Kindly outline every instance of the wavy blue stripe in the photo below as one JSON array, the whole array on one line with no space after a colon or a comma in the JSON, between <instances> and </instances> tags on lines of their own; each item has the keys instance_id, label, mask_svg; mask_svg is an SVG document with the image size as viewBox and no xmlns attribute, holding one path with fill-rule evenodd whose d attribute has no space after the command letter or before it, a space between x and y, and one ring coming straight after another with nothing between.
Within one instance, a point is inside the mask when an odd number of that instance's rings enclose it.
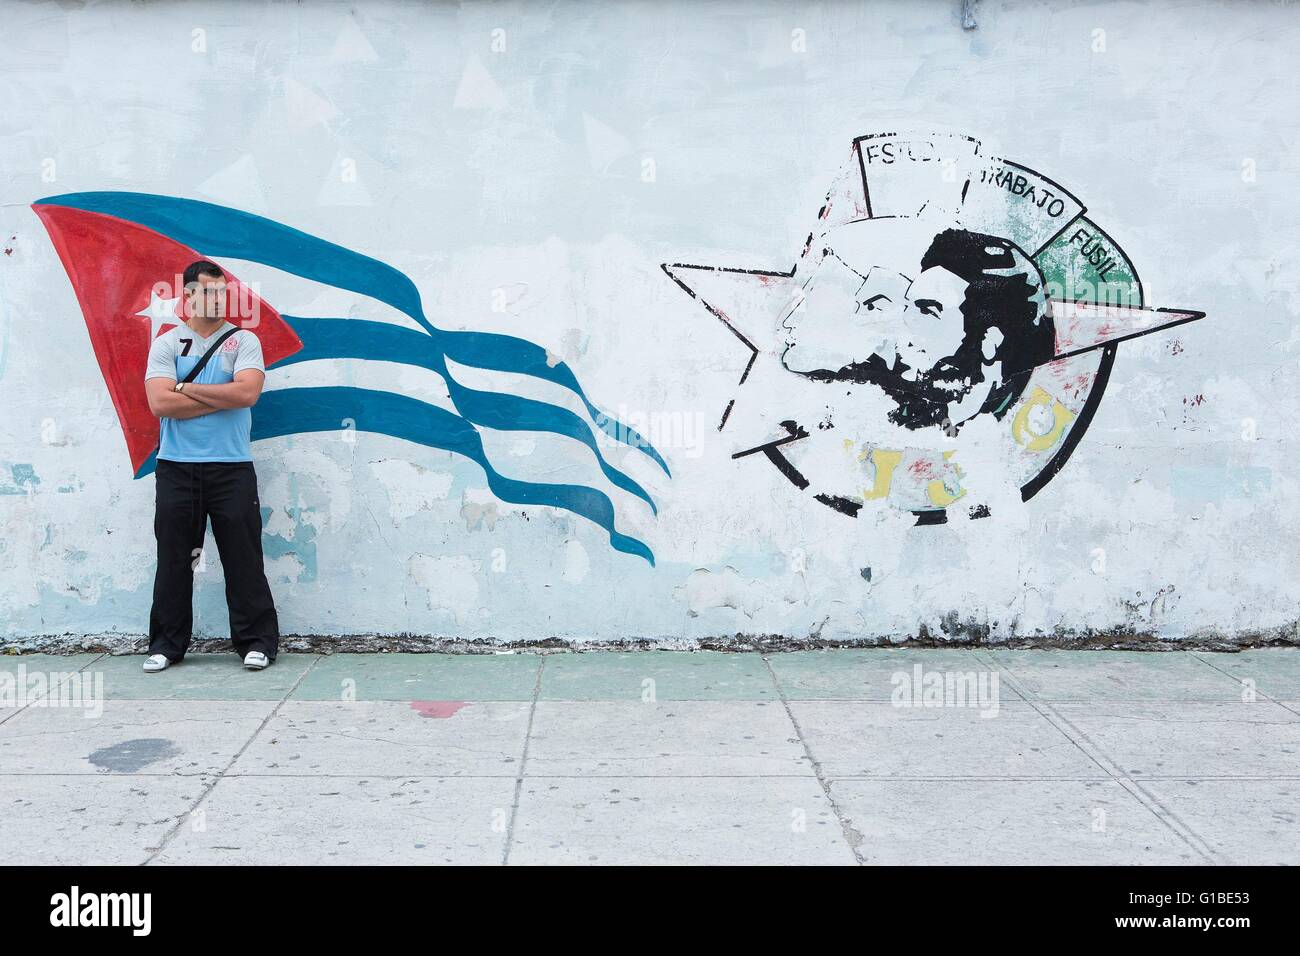
<instances>
[{"instance_id":1,"label":"wavy blue stripe","mask_svg":"<svg viewBox=\"0 0 1300 956\"><path fill-rule=\"evenodd\" d=\"M642 451L655 461L668 476L672 474L665 461L651 443L632 428L603 413L588 400L569 367L561 362L552 366L548 364L546 350L537 344L511 336L487 332L438 330L438 341L444 353L458 363L473 367L528 375L550 381L572 391L580 397L597 427L616 440Z\"/></svg>"},{"instance_id":2,"label":"wavy blue stripe","mask_svg":"<svg viewBox=\"0 0 1300 956\"><path fill-rule=\"evenodd\" d=\"M541 377L569 389L580 397L596 425L616 440L641 450L670 474L666 464L654 447L633 429L604 415L590 402L570 370L562 362L553 367L546 365L544 348L514 336L469 332L449 332L435 328L425 317L417 288L409 277L383 262L272 220L243 211L196 200L132 192L94 191L59 195L37 200L35 204L58 205L118 217L152 229L213 258L232 257L259 262L302 277L377 299L401 311L421 325L454 360L468 365Z\"/></svg>"},{"instance_id":3,"label":"wavy blue stripe","mask_svg":"<svg viewBox=\"0 0 1300 956\"><path fill-rule=\"evenodd\" d=\"M563 509L586 518L607 531L614 550L644 558L653 566L655 557L645 543L616 531L614 505L603 492L580 485L538 483L507 478L498 473L487 458L479 434L467 420L443 409L404 395L350 387L324 386L320 387L280 389L264 392L254 409L251 437L256 440L307 432L340 430L346 418L361 423L362 429L445 450L473 460L484 470L491 491L501 501L527 505L544 505Z\"/></svg>"},{"instance_id":4,"label":"wavy blue stripe","mask_svg":"<svg viewBox=\"0 0 1300 956\"><path fill-rule=\"evenodd\" d=\"M93 191L66 194L37 200L36 204L58 205L113 216L142 225L213 258L229 257L253 260L302 277L378 299L408 315L433 332L423 314L418 290L405 274L380 261L261 216L201 201L133 192Z\"/></svg>"},{"instance_id":5,"label":"wavy blue stripe","mask_svg":"<svg viewBox=\"0 0 1300 956\"><path fill-rule=\"evenodd\" d=\"M429 369L443 375L456 408L470 421L483 426L503 430L545 431L570 437L583 443L591 450L605 476L616 486L644 500L656 514L657 509L650 495L632 478L609 464L603 456L589 427L568 409L508 393L485 392L462 385L449 374L443 354L426 333L390 324L366 320L341 318L309 318L285 314L281 316L298 334L304 345L303 349L275 363L273 368L313 360L349 358L395 362Z\"/></svg>"}]
</instances>

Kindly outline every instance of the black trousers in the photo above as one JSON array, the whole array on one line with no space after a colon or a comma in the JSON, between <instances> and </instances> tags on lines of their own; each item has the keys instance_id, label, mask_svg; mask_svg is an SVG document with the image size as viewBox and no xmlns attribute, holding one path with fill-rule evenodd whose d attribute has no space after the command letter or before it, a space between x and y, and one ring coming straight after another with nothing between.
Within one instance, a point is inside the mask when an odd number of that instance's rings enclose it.
<instances>
[{"instance_id":1,"label":"black trousers","mask_svg":"<svg viewBox=\"0 0 1300 956\"><path fill-rule=\"evenodd\" d=\"M156 470L155 536L157 541L157 565L149 632L149 654L165 654L173 663L183 659L192 638L192 588L209 518L224 572L231 640L238 655L260 650L273 660L277 655L279 639L278 618L265 574L261 541L262 526L256 476L252 462L177 462L159 459Z\"/></svg>"}]
</instances>

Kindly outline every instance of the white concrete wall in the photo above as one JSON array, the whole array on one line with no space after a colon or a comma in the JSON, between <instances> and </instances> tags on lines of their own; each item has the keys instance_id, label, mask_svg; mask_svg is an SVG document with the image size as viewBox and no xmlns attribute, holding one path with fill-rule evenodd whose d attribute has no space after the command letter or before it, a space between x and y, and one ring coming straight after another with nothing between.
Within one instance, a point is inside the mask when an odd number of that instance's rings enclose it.
<instances>
[{"instance_id":1,"label":"white concrete wall","mask_svg":"<svg viewBox=\"0 0 1300 956\"><path fill-rule=\"evenodd\" d=\"M892 636L1155 634L1295 638L1300 579L1295 380L1300 136L1296 63L1300 10L1293 4L980 2L975 30L962 30L957 3L409 4L4 3L0 55L0 637L145 632L153 574L153 477L136 480L69 280L30 202L80 190L126 190L205 200L262 215L387 262L417 282L429 320L441 328L506 331L542 344L570 365L595 404L647 429L673 470L670 480L637 453L602 447L656 498L658 517L633 497L615 494L620 527L653 549L656 565L613 551L603 530L566 512L494 502L477 464L380 434L315 433L256 442L269 573L285 634L410 634L494 640L686 640L760 634L845 640ZM989 518L917 528L910 514L873 501L853 520L813 501L757 455L738 460L718 421L746 361L731 333L660 271L666 261L789 271L855 136L901 128L960 131L1066 187L1123 248L1140 272L1148 304L1204 310L1206 319L1122 344L1103 402L1065 469L1031 502L1002 501ZM507 472L549 482L599 479L587 448L507 432L485 436ZM368 304L259 273L265 299L291 315L378 315ZM220 567L211 557L195 588L199 633L226 635ZM419 394L427 379L344 362L319 374Z\"/></svg>"}]
</instances>

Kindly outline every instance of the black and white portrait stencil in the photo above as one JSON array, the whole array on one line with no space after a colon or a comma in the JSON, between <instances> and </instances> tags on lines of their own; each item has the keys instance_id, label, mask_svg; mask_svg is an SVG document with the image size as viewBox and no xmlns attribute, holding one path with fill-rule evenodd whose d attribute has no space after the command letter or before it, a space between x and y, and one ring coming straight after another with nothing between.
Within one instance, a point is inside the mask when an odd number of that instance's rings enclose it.
<instances>
[{"instance_id":1,"label":"black and white portrait stencil","mask_svg":"<svg viewBox=\"0 0 1300 956\"><path fill-rule=\"evenodd\" d=\"M1075 451L1102 398L1120 342L1204 317L1202 312L1149 307L1133 263L1068 190L1024 165L984 155L980 142L961 134L888 134L858 137L791 269L785 270L665 263L664 272L735 334L740 379L735 396L721 412L719 426L739 467L774 466L798 489L845 515L855 516L871 501L914 512L921 523L944 522L951 513L985 518L992 502L1027 500L1042 490Z\"/></svg>"}]
</instances>

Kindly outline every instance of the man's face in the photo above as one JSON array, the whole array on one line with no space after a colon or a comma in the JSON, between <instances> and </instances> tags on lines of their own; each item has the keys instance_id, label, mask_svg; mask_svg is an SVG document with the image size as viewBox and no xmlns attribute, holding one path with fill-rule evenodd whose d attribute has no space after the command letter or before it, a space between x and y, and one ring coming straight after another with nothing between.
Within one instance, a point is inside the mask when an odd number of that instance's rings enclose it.
<instances>
[{"instance_id":1,"label":"man's face","mask_svg":"<svg viewBox=\"0 0 1300 956\"><path fill-rule=\"evenodd\" d=\"M933 238L933 228L900 222L855 224L832 235L834 244L805 288L805 299L782 324L786 333L785 366L795 372L837 371L874 355L890 367L925 374L958 352L966 333L962 308L968 283L942 266L921 271L919 265Z\"/></svg>"},{"instance_id":2,"label":"man's face","mask_svg":"<svg viewBox=\"0 0 1300 956\"><path fill-rule=\"evenodd\" d=\"M901 336L897 353L904 363L915 370L929 370L942 360L955 355L962 344L965 332L962 308L968 286L967 282L947 269L935 266L925 270L909 285L901 319L904 332Z\"/></svg>"},{"instance_id":3,"label":"man's face","mask_svg":"<svg viewBox=\"0 0 1300 956\"><path fill-rule=\"evenodd\" d=\"M942 266L920 270L920 262L934 240L934 227L911 219L850 224L827 236L827 250L806 287L804 301L781 323L786 334L782 362L787 369L823 381L848 381L876 384L899 403L898 420L913 427L962 420L983 402L972 391L984 379L980 369L971 366L963 309L969 283Z\"/></svg>"},{"instance_id":4,"label":"man's face","mask_svg":"<svg viewBox=\"0 0 1300 956\"><path fill-rule=\"evenodd\" d=\"M226 307L227 299L225 278L206 275L200 275L196 282L187 287L185 291L187 315L191 317L214 319L224 319L226 315Z\"/></svg>"}]
</instances>

